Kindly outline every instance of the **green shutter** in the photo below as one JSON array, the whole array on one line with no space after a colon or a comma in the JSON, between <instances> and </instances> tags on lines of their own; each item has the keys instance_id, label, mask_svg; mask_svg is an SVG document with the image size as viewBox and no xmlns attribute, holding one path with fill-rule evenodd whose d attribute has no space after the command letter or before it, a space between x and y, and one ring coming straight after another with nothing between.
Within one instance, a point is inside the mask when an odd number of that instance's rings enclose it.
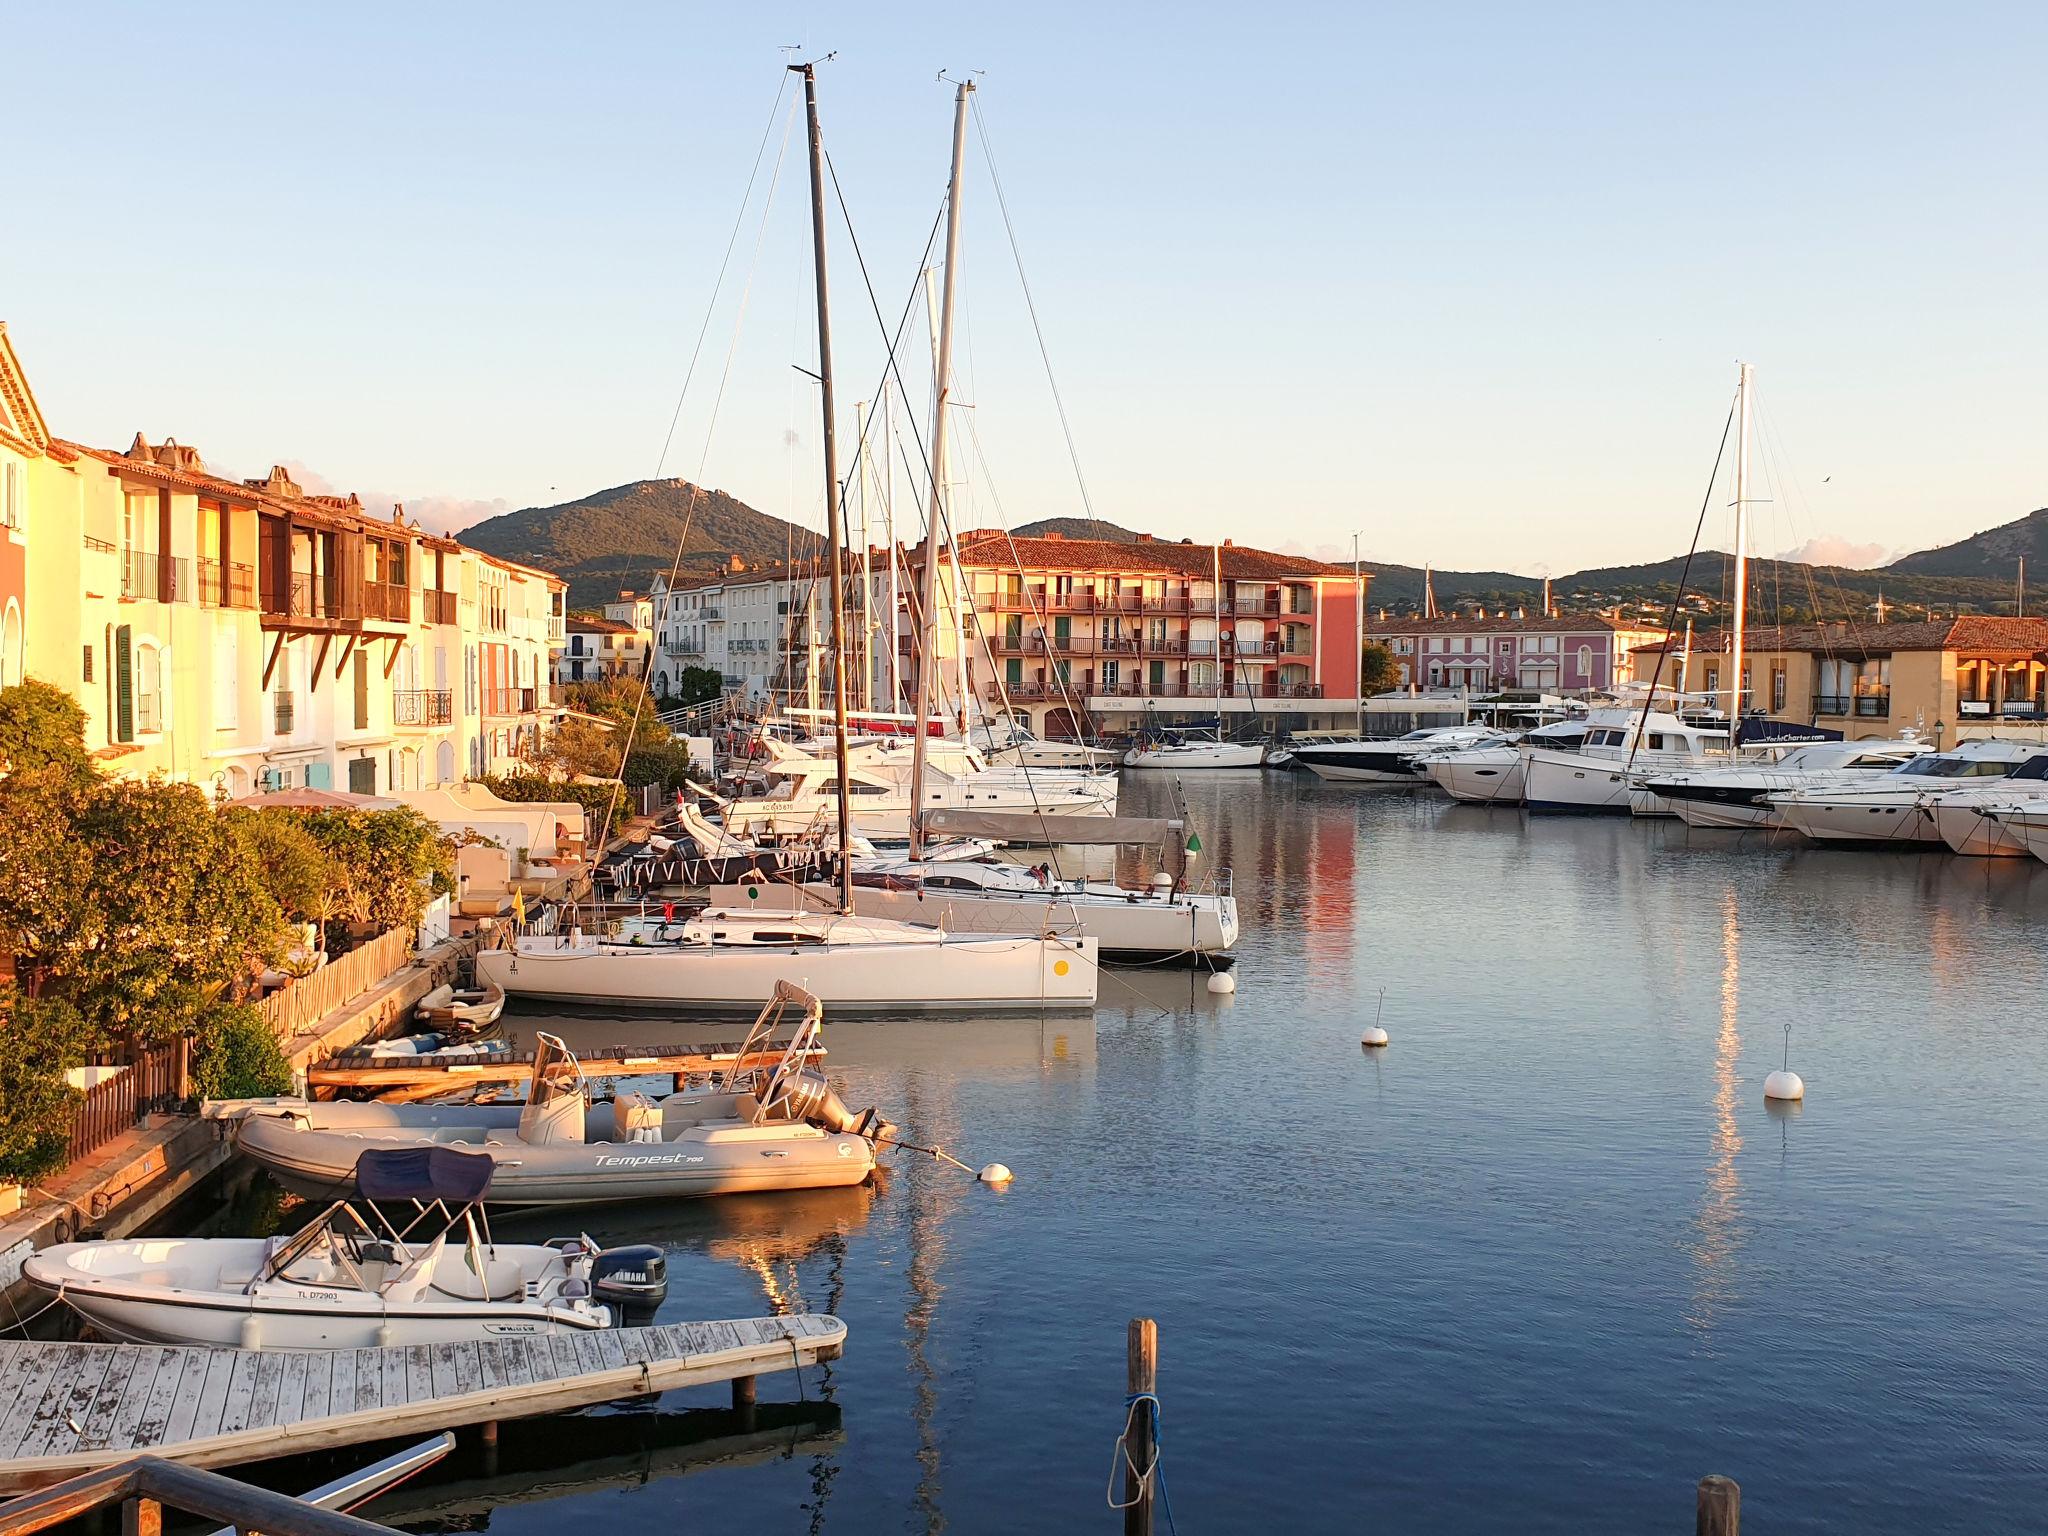
<instances>
[{"instance_id":1,"label":"green shutter","mask_svg":"<svg viewBox=\"0 0 2048 1536\"><path fill-rule=\"evenodd\" d=\"M115 740L128 743L134 739L133 669L130 626L118 626L115 632Z\"/></svg>"},{"instance_id":2,"label":"green shutter","mask_svg":"<svg viewBox=\"0 0 2048 1536\"><path fill-rule=\"evenodd\" d=\"M332 779L331 764L324 762L307 763L305 770L305 784L306 788L327 789L332 788Z\"/></svg>"}]
</instances>

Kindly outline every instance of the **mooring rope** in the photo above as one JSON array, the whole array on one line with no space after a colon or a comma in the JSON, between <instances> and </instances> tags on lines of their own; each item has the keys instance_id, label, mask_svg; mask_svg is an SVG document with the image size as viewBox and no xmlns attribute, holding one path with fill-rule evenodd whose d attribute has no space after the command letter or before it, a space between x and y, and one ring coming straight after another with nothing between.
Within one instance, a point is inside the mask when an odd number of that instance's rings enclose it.
<instances>
[{"instance_id":1,"label":"mooring rope","mask_svg":"<svg viewBox=\"0 0 2048 1536\"><path fill-rule=\"evenodd\" d=\"M1106 1502L1110 1508L1120 1510L1135 1507L1156 1489L1169 1532L1177 1532L1162 1471L1163 1439L1160 1428L1161 1408L1156 1393L1145 1392L1127 1395L1125 1425L1114 1446L1106 1491ZM1150 1418L1152 1453L1149 1463L1141 1470L1131 1458L1126 1446L1134 1418L1142 1406ZM1128 1472L1135 1479L1135 1491L1130 1499L1121 1500L1116 1496L1119 1470Z\"/></svg>"}]
</instances>

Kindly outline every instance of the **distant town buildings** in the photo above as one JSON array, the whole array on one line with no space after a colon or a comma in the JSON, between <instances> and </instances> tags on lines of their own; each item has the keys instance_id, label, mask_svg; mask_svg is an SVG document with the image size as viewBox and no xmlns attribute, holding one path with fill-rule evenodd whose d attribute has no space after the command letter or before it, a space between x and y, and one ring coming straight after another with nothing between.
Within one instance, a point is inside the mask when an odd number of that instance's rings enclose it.
<instances>
[{"instance_id":1,"label":"distant town buildings","mask_svg":"<svg viewBox=\"0 0 2048 1536\"><path fill-rule=\"evenodd\" d=\"M434 787L507 767L535 745L552 714L551 655L563 644L563 582L550 574L487 555L405 521L401 507L376 516L354 497L309 494L281 467L254 481L213 474L193 446L136 436L125 450L91 447L57 438L43 418L3 324L0 328L0 686L35 677L68 690L86 712L88 748L115 773L162 775L240 795L264 788L330 788L365 793Z\"/></svg>"},{"instance_id":2,"label":"distant town buildings","mask_svg":"<svg viewBox=\"0 0 2048 1536\"><path fill-rule=\"evenodd\" d=\"M1368 639L1394 654L1398 687L1483 692L1512 688L1567 695L1608 690L1627 675L1633 648L1660 640L1664 631L1643 628L1593 614L1545 615L1519 609L1494 613L1452 614L1429 618L1391 616L1382 611L1368 618Z\"/></svg>"}]
</instances>

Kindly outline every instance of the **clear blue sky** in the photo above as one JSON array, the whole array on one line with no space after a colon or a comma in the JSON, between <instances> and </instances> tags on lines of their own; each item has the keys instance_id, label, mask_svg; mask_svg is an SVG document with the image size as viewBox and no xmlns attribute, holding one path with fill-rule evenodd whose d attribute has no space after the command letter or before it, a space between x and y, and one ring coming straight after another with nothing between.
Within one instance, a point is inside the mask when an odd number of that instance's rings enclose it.
<instances>
[{"instance_id":1,"label":"clear blue sky","mask_svg":"<svg viewBox=\"0 0 2048 1536\"><path fill-rule=\"evenodd\" d=\"M1893 552L1952 539L2048 503L2048 92L2048 10L2040 6L679 6L14 6L1 45L17 161L0 256L0 307L57 431L103 444L173 433L239 474L295 460L340 486L429 506L559 500L651 473L790 42L840 55L821 70L826 134L887 306L901 304L944 184L951 97L937 70L983 70L981 102L1099 515L1165 533L1346 550L1354 528L1376 559L1553 571L1670 554L1686 541L1741 357L1752 360L1789 477L1756 534L1766 554L1820 537ZM751 221L735 264L753 292L709 460L704 429L735 306L722 303L666 469L811 521L818 509L811 345L801 131L794 134L756 268ZM963 381L990 473L970 461L974 516L1081 510L978 148L970 157ZM842 231L833 250L843 404L869 394L882 353Z\"/></svg>"}]
</instances>

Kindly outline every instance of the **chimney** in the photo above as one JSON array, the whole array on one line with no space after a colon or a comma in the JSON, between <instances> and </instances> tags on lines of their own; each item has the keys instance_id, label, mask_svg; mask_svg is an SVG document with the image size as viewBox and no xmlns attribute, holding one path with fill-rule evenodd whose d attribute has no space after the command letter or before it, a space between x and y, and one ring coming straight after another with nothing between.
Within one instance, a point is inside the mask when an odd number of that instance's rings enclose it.
<instances>
[{"instance_id":1,"label":"chimney","mask_svg":"<svg viewBox=\"0 0 2048 1536\"><path fill-rule=\"evenodd\" d=\"M1518 606L1514 611L1514 618L1519 621L1526 619L1526 609Z\"/></svg>"},{"instance_id":2,"label":"chimney","mask_svg":"<svg viewBox=\"0 0 2048 1536\"><path fill-rule=\"evenodd\" d=\"M1221 542L1223 547L1234 547L1234 541L1230 538L1226 537Z\"/></svg>"},{"instance_id":3,"label":"chimney","mask_svg":"<svg viewBox=\"0 0 2048 1536\"><path fill-rule=\"evenodd\" d=\"M1136 541L1140 543L1148 543L1155 542L1154 534L1146 533L1138 533Z\"/></svg>"},{"instance_id":4,"label":"chimney","mask_svg":"<svg viewBox=\"0 0 2048 1536\"><path fill-rule=\"evenodd\" d=\"M1051 541L1064 541L1064 535L1058 531L1047 531L1041 536L1045 539Z\"/></svg>"}]
</instances>

